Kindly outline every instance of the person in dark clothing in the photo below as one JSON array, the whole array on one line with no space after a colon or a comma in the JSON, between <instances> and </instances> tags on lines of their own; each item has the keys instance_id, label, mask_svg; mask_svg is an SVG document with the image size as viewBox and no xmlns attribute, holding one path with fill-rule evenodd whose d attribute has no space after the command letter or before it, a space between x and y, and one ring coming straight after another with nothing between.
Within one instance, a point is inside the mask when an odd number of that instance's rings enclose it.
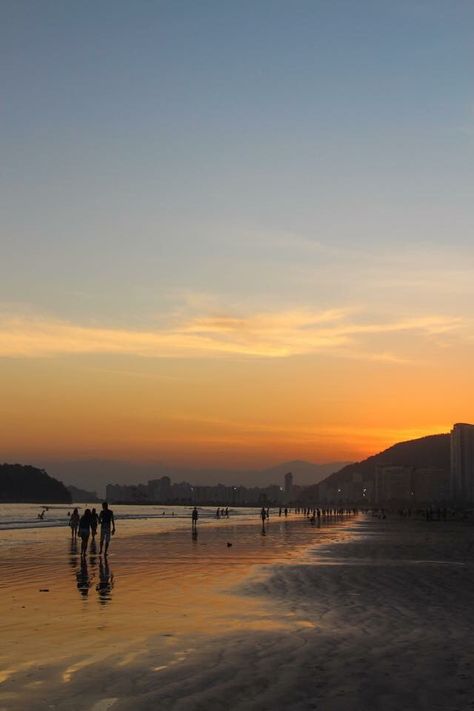
<instances>
[{"instance_id":1,"label":"person in dark clothing","mask_svg":"<svg viewBox=\"0 0 474 711\"><path fill-rule=\"evenodd\" d=\"M115 534L115 523L113 511L108 508L108 503L103 501L102 510L99 516L99 522L101 526L100 545L99 555L101 555L105 544L104 554L107 555L111 536Z\"/></svg>"},{"instance_id":2,"label":"person in dark clothing","mask_svg":"<svg viewBox=\"0 0 474 711\"><path fill-rule=\"evenodd\" d=\"M87 546L91 528L91 513L90 509L86 509L84 513L80 518L79 523L79 536L81 539L81 557L85 558L87 550Z\"/></svg>"}]
</instances>

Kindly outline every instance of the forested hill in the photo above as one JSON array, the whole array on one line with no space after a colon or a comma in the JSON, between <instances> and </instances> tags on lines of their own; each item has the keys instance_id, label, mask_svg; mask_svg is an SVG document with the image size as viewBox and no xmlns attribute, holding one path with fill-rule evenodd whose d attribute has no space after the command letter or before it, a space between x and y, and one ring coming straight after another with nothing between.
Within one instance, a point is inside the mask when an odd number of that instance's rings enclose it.
<instances>
[{"instance_id":1,"label":"forested hill","mask_svg":"<svg viewBox=\"0 0 474 711\"><path fill-rule=\"evenodd\" d=\"M376 464L391 466L435 467L449 471L450 465L450 434L438 434L395 444L387 449L362 461L348 465L326 478L323 482L337 486L352 481L352 474L359 473L368 478L374 476Z\"/></svg>"},{"instance_id":2,"label":"forested hill","mask_svg":"<svg viewBox=\"0 0 474 711\"><path fill-rule=\"evenodd\" d=\"M59 481L51 477L43 470L29 465L11 464L0 464L0 502L21 503L71 503L71 495L65 486Z\"/></svg>"}]
</instances>

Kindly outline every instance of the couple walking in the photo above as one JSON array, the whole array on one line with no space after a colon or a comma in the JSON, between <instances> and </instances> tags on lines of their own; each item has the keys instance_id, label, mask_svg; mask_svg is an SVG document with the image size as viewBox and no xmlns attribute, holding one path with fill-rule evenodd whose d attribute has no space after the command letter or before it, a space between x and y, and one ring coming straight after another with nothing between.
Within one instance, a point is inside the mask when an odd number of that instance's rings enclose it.
<instances>
[{"instance_id":1,"label":"couple walking","mask_svg":"<svg viewBox=\"0 0 474 711\"><path fill-rule=\"evenodd\" d=\"M82 517L80 517L78 525L79 531L79 536L81 539L81 556L85 558L89 538L91 531L94 539L97 528L97 521L101 526L100 535L100 546L99 555L101 555L104 548L104 555L107 555L111 536L115 534L115 523L113 511L108 508L108 503L103 501L102 510L98 517L94 510L86 509Z\"/></svg>"}]
</instances>

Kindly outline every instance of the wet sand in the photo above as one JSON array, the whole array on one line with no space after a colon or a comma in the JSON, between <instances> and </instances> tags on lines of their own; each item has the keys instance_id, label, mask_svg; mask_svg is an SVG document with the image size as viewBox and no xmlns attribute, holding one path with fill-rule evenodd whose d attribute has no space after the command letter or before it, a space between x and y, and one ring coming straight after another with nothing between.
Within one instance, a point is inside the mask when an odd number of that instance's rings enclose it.
<instances>
[{"instance_id":1,"label":"wet sand","mask_svg":"<svg viewBox=\"0 0 474 711\"><path fill-rule=\"evenodd\" d=\"M380 520L361 517L317 528L305 521L272 519L266 537L260 535L259 526L224 521L202 527L195 542L188 531L134 533L133 528L113 539L107 569L95 555L88 556L86 571L62 530L51 532L33 545L11 545L2 550L0 692L0 709L91 709L95 711L143 709L243 709L401 710L474 708L472 689L474 613L472 609L474 528L462 523Z\"/></svg>"}]
</instances>

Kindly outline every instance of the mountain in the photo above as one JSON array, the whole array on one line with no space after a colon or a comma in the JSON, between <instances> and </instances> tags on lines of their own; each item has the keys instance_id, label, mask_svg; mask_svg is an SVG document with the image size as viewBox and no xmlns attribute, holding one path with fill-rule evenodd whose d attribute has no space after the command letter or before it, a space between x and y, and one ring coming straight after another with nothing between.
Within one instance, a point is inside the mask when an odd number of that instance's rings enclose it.
<instances>
[{"instance_id":1,"label":"mountain","mask_svg":"<svg viewBox=\"0 0 474 711\"><path fill-rule=\"evenodd\" d=\"M360 462L352 463L333 473L323 481L333 486L339 486L352 481L353 474L358 473L369 479L375 476L375 465L398 466L433 467L443 469L448 472L450 468L450 434L439 434L424 437L417 439L395 444L387 449Z\"/></svg>"},{"instance_id":2,"label":"mountain","mask_svg":"<svg viewBox=\"0 0 474 711\"><path fill-rule=\"evenodd\" d=\"M161 463L135 463L119 460L81 460L77 461L47 461L48 470L68 484L85 489L99 490L99 495L103 495L107 483L128 484L141 483L167 475L175 482L184 480L197 485L212 485L220 483L231 485L258 486L264 487L270 484L282 484L284 474L290 471L294 474L294 483L304 485L315 484L332 472L340 469L346 462L339 462L320 464L296 460L282 463L262 470L241 470L217 468L199 469L167 466Z\"/></svg>"},{"instance_id":3,"label":"mountain","mask_svg":"<svg viewBox=\"0 0 474 711\"><path fill-rule=\"evenodd\" d=\"M49 476L46 471L29 465L11 464L0 464L0 502L31 503L71 503L71 495L64 485L59 481Z\"/></svg>"}]
</instances>

